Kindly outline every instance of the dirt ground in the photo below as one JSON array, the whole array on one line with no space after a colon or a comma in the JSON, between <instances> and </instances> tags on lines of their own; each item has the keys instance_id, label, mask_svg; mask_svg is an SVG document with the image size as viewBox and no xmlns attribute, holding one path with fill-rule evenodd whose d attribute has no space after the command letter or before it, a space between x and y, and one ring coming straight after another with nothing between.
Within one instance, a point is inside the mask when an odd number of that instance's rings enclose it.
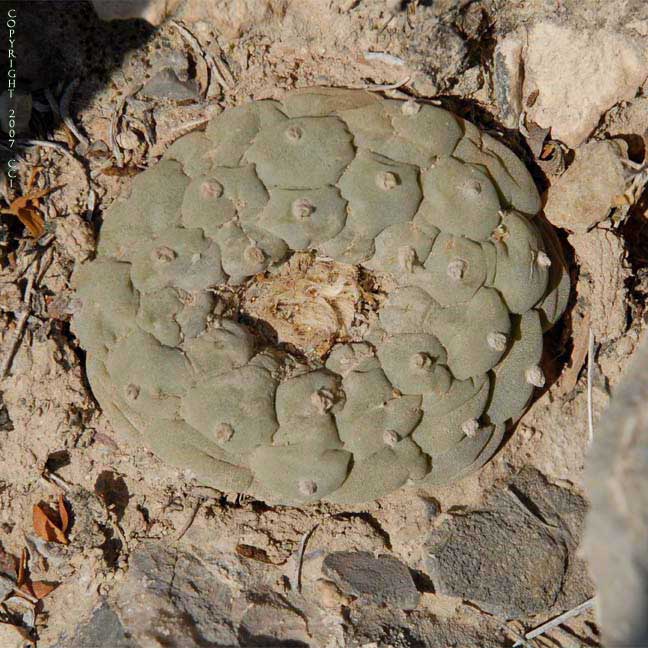
<instances>
[{"instance_id":1,"label":"dirt ground","mask_svg":"<svg viewBox=\"0 0 648 648\"><path fill-rule=\"evenodd\" d=\"M18 156L3 149L4 159L18 159L19 181L2 180L3 209L43 188L53 191L26 205L28 214L0 216L0 564L31 601L7 591L0 612L0 646L217 646L223 645L402 646L512 646L521 635L594 595L582 560L575 593L559 606L509 621L461 597L440 594L426 574L424 549L428 533L457 512L480 508L486 495L528 465L537 468L550 483L584 496L581 477L592 432L644 330L648 255L646 173L643 163L648 132L648 10L643 2L462 0L386 2L382 0L181 0L165 3L172 16L155 28L140 20L102 22L85 2L2 3L2 10L18 7L17 39L34 74L17 85L33 102L28 124L19 136ZM432 98L505 141L526 161L542 191L549 219L558 224L573 282L571 303L561 323L546 336L544 365L548 383L492 461L474 475L454 485L429 492L408 488L369 505L350 507L319 505L302 509L267 506L235 493L221 493L198 485L142 448L130 446L113 430L94 399L85 378L84 353L69 328L75 302L69 281L74 266L92 257L103 214L119 193L127 192L133 175L153 164L177 137L204 126L210 116L252 98L280 97L286 89L313 85L360 87L398 97ZM163 595L148 586L142 556L165 554L198 566L191 587L194 607L213 605L212 590L201 582L216 573L246 605L235 645L189 633L195 609L178 614L178 599L165 602L169 631L153 633L145 609ZM342 550L390 553L409 567L422 598L413 612L359 606L317 580L323 553ZM602 645L593 608L526 644L567 648ZM99 644L87 628L106 621L96 610L117 610L120 636ZM171 67L190 97L175 99L178 87L140 90L163 67ZM42 503L55 508L61 495L70 521L43 522ZM588 145L612 138L621 144L599 164ZM26 552L26 572L12 562ZM602 184L617 172L620 186ZM301 593L293 581L301 566Z\"/></svg>"}]
</instances>

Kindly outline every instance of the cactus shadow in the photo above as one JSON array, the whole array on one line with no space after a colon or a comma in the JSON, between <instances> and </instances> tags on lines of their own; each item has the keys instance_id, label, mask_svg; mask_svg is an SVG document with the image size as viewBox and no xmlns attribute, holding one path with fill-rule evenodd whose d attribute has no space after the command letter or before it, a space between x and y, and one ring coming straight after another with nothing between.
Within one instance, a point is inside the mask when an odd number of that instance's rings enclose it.
<instances>
[{"instance_id":1,"label":"cactus shadow","mask_svg":"<svg viewBox=\"0 0 648 648\"><path fill-rule=\"evenodd\" d=\"M121 67L129 53L144 46L154 36L156 29L143 19L116 20L109 22L102 21L88 1L59 0L48 2L27 2L0 0L0 14L4 36L0 41L0 74L7 81L10 68L15 70L15 92L29 95L33 106L29 115L16 115L17 121L28 119L27 128L18 137L45 139L62 123L61 115L51 110L46 93L48 89L58 100L71 80L91 78L96 81L94 92L89 92L86 85L83 93L76 93L69 111L73 114L85 108L95 95L107 87L115 70ZM15 22L11 41L8 23L10 15ZM8 89L7 83L3 83L0 94ZM137 0L144 7L150 0ZM8 134L3 132L2 137L5 142Z\"/></svg>"}]
</instances>

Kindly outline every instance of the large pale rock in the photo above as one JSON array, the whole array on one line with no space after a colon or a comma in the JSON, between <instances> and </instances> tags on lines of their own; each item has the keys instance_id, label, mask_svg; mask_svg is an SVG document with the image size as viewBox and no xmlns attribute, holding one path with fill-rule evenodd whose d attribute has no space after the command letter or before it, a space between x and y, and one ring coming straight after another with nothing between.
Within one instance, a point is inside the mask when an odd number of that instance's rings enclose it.
<instances>
[{"instance_id":1,"label":"large pale rock","mask_svg":"<svg viewBox=\"0 0 648 648\"><path fill-rule=\"evenodd\" d=\"M617 198L623 195L627 185L627 174L622 160L627 159L625 142L621 140L612 141L595 141L589 142L578 149L574 161L563 175L552 184L545 208L545 215L553 225L578 233L582 233L607 218Z\"/></svg>"},{"instance_id":2,"label":"large pale rock","mask_svg":"<svg viewBox=\"0 0 648 648\"><path fill-rule=\"evenodd\" d=\"M574 148L582 143L597 125L603 113L620 101L632 99L648 75L645 52L624 35L603 29L587 31L546 21L537 24L528 30L523 56L524 72L523 96L527 110L527 118L542 127L552 129L552 136Z\"/></svg>"}]
</instances>

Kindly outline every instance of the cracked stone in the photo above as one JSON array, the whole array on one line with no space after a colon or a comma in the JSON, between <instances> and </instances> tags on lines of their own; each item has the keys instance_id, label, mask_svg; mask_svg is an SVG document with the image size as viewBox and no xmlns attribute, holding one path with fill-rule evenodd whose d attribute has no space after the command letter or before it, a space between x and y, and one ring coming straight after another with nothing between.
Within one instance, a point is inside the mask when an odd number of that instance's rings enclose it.
<instances>
[{"instance_id":1,"label":"cracked stone","mask_svg":"<svg viewBox=\"0 0 648 648\"><path fill-rule=\"evenodd\" d=\"M200 100L200 95L197 89L195 82L191 81L184 82L180 80L174 70L170 68L163 68L156 73L152 78L147 81L141 91L142 95L149 98L160 99L167 99L175 101L196 101Z\"/></svg>"},{"instance_id":2,"label":"cracked stone","mask_svg":"<svg viewBox=\"0 0 648 648\"><path fill-rule=\"evenodd\" d=\"M588 142L577 150L574 161L563 175L554 182L545 207L545 215L553 225L579 233L583 233L608 217L617 200L622 197L628 184L628 174L623 162L627 159L627 145L621 140Z\"/></svg>"},{"instance_id":3,"label":"cracked stone","mask_svg":"<svg viewBox=\"0 0 648 648\"><path fill-rule=\"evenodd\" d=\"M549 484L541 473L527 466L506 487L494 490L487 498L484 509L454 516L432 531L428 539L426 567L437 592L471 601L487 612L509 619L547 612L555 608L567 609L575 598L575 605L585 599L591 588L583 563L578 564L579 576L571 565L577 561L575 554L585 509L585 500L567 490Z\"/></svg>"},{"instance_id":4,"label":"cracked stone","mask_svg":"<svg viewBox=\"0 0 648 648\"><path fill-rule=\"evenodd\" d=\"M196 556L180 551L176 552L152 542L140 548L130 556L128 577L117 593L116 600L116 610L129 635L142 646L163 645L173 636L176 648L189 648L199 645L238 645L236 634L231 622L232 597L229 587L210 573Z\"/></svg>"},{"instance_id":5,"label":"cracked stone","mask_svg":"<svg viewBox=\"0 0 648 648\"><path fill-rule=\"evenodd\" d=\"M106 602L102 602L93 612L91 618L79 626L73 638L69 641L63 640L56 648L75 648L97 646L109 646L113 648L139 648L137 643L128 636L117 614Z\"/></svg>"},{"instance_id":6,"label":"cracked stone","mask_svg":"<svg viewBox=\"0 0 648 648\"><path fill-rule=\"evenodd\" d=\"M343 593L358 597L362 601L380 605L392 606L404 610L413 610L418 604L420 597L407 566L395 558L387 555L376 557L367 552L342 551L329 554L323 562L323 573L333 581Z\"/></svg>"}]
</instances>

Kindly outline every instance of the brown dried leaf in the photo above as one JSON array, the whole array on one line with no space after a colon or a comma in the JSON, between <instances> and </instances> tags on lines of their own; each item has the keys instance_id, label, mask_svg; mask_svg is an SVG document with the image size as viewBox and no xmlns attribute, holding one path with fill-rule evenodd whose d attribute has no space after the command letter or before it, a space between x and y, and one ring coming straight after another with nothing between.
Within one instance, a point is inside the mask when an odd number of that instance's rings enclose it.
<instances>
[{"instance_id":1,"label":"brown dried leaf","mask_svg":"<svg viewBox=\"0 0 648 648\"><path fill-rule=\"evenodd\" d=\"M37 238L41 236L45 230L44 221L38 209L40 203L40 199L59 188L60 187L51 187L46 189L30 192L34 182L35 175L33 172L28 185L28 193L13 200L8 208L0 210L0 214L11 215L18 218L21 222L28 230L33 237Z\"/></svg>"},{"instance_id":2,"label":"brown dried leaf","mask_svg":"<svg viewBox=\"0 0 648 648\"><path fill-rule=\"evenodd\" d=\"M59 494L58 503L58 510L61 522L61 530L64 534L66 532L69 526L69 516L65 502L63 496Z\"/></svg>"},{"instance_id":3,"label":"brown dried leaf","mask_svg":"<svg viewBox=\"0 0 648 648\"><path fill-rule=\"evenodd\" d=\"M37 598L32 589L32 584L28 581L24 583L19 587L15 590L18 595L23 594L23 597L28 600Z\"/></svg>"},{"instance_id":4,"label":"brown dried leaf","mask_svg":"<svg viewBox=\"0 0 648 648\"><path fill-rule=\"evenodd\" d=\"M39 211L34 208L18 208L15 214L20 221L28 230L31 235L35 238L40 238L45 231L45 227L44 220Z\"/></svg>"},{"instance_id":5,"label":"brown dried leaf","mask_svg":"<svg viewBox=\"0 0 648 648\"><path fill-rule=\"evenodd\" d=\"M34 529L38 536L47 541L52 541L67 545L68 541L63 531L51 519L47 509L42 504L36 504L33 508L33 523Z\"/></svg>"},{"instance_id":6,"label":"brown dried leaf","mask_svg":"<svg viewBox=\"0 0 648 648\"><path fill-rule=\"evenodd\" d=\"M39 581L31 582L31 590L36 598L40 600L44 598L60 585L56 582Z\"/></svg>"}]
</instances>

